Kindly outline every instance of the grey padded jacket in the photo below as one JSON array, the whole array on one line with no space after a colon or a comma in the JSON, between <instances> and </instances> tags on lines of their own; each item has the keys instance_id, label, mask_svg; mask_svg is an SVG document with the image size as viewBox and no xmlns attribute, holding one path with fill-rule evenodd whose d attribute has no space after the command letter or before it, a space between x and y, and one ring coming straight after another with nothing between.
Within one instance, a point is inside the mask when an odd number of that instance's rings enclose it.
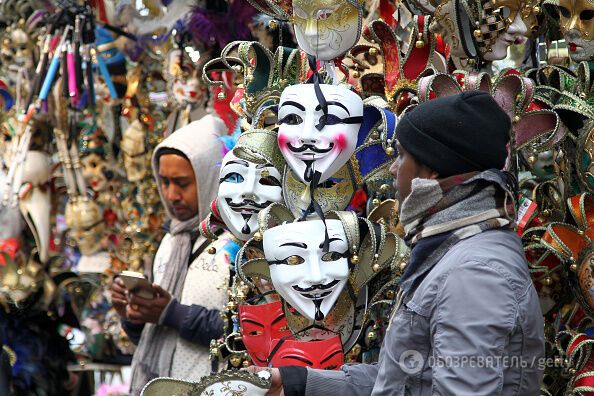
<instances>
[{"instance_id":1,"label":"grey padded jacket","mask_svg":"<svg viewBox=\"0 0 594 396\"><path fill-rule=\"evenodd\" d=\"M378 363L373 365L359 364L342 366L339 371L307 370L306 395L475 395L538 395L544 367L544 325L538 297L531 280L520 240L512 230L490 230L458 242L427 272L412 274L406 285L421 283L412 290L405 290L403 302L392 318L384 339Z\"/></svg>"}]
</instances>

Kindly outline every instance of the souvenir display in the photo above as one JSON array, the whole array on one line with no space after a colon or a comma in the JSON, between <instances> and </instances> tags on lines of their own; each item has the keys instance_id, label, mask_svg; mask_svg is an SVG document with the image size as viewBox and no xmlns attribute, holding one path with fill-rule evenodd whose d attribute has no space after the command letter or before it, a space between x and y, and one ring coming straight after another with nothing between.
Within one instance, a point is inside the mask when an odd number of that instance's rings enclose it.
<instances>
[{"instance_id":1,"label":"souvenir display","mask_svg":"<svg viewBox=\"0 0 594 396\"><path fill-rule=\"evenodd\" d=\"M594 208L594 44L593 5L583 0L447 0L365 1L245 0L196 2L183 0L103 1L0 1L0 298L1 346L11 358L14 394L64 395L80 386L80 371L87 363L129 365L134 349L107 292L117 274L126 269L150 275L155 252L169 225L154 176L151 155L161 140L194 121L197 142L215 123L224 124L216 197L194 231L211 246L198 254L215 255L220 249L229 265L228 303L219 309L225 335L209 342L214 373L196 382L160 377L146 384L143 395L195 394L220 395L265 394L271 385L268 370L256 375L237 370L247 366L276 367L294 365L333 370L345 363L376 363L410 254L400 222L391 165L399 153L395 132L399 120L417 104L463 92L480 90L491 95L511 120L510 139L505 169L518 180L517 195L507 197L516 205L516 224L545 320L546 357L555 363L545 366L542 395L591 393L591 353L594 307L592 272Z\"/></svg>"}]
</instances>

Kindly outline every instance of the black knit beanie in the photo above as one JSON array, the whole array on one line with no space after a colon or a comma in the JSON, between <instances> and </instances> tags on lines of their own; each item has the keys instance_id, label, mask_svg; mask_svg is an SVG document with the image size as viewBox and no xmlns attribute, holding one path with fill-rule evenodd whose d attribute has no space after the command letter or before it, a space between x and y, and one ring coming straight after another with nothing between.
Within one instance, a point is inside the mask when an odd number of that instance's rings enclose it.
<instances>
[{"instance_id":1,"label":"black knit beanie","mask_svg":"<svg viewBox=\"0 0 594 396\"><path fill-rule=\"evenodd\" d=\"M397 126L396 133L399 144L416 159L438 173L440 178L476 171L482 171L493 168L500 169L504 167L507 156L507 144L509 140L511 125L510 119L489 94L481 91L472 91L435 99L420 104L402 117Z\"/></svg>"}]
</instances>

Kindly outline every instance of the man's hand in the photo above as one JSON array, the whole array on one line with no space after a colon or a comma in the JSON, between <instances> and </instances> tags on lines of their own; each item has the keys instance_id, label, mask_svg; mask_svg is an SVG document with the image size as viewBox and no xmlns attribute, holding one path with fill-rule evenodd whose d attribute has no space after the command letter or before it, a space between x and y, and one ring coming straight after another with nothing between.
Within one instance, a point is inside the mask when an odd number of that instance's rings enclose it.
<instances>
[{"instance_id":1,"label":"man's hand","mask_svg":"<svg viewBox=\"0 0 594 396\"><path fill-rule=\"evenodd\" d=\"M115 278L110 288L112 305L116 311L121 317L126 318L126 308L128 303L126 295L126 289L122 280L118 278Z\"/></svg>"},{"instance_id":2,"label":"man's hand","mask_svg":"<svg viewBox=\"0 0 594 396\"><path fill-rule=\"evenodd\" d=\"M171 295L165 290L155 283L152 286L155 293L155 298L151 299L147 299L140 297L132 292L128 292L128 304L126 312L128 319L134 323L158 323L160 317L163 311L171 299Z\"/></svg>"},{"instance_id":3,"label":"man's hand","mask_svg":"<svg viewBox=\"0 0 594 396\"><path fill-rule=\"evenodd\" d=\"M282 379L279 368L269 368L263 367L251 366L241 370L244 370L250 372L254 374L258 373L260 371L267 371L271 373L271 387L265 396L284 396L284 393L282 383Z\"/></svg>"}]
</instances>

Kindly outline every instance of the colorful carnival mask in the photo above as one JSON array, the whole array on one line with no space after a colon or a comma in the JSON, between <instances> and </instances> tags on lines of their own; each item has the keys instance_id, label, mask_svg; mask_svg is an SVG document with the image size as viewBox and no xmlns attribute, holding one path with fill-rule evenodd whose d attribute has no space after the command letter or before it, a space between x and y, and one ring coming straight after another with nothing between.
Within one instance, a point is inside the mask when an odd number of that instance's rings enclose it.
<instances>
[{"instance_id":1,"label":"colorful carnival mask","mask_svg":"<svg viewBox=\"0 0 594 396\"><path fill-rule=\"evenodd\" d=\"M292 1L293 9L293 21L295 29L295 34L299 47L309 54L315 56L321 60L331 60L345 54L358 40L361 32L362 16L361 7L354 1L338 0L340 1L324 0L309 1L305 0L296 0Z\"/></svg>"},{"instance_id":2,"label":"colorful carnival mask","mask_svg":"<svg viewBox=\"0 0 594 396\"><path fill-rule=\"evenodd\" d=\"M497 0L489 1L482 3L463 0L449 0L443 2L436 7L434 18L431 24L431 31L439 34L445 39L451 50L451 55L457 58L474 58L478 57L486 61L492 61L504 59L507 55L507 48L523 37L527 32L527 27L523 20L524 2L517 0Z\"/></svg>"},{"instance_id":3,"label":"colorful carnival mask","mask_svg":"<svg viewBox=\"0 0 594 396\"><path fill-rule=\"evenodd\" d=\"M319 85L324 99L325 109L320 103L316 94L314 84L301 84L286 88L282 93L279 106L278 117L279 121L278 142L282 153L289 165L302 182L309 184L317 173L319 177L318 182L323 182L330 177L347 162L354 152L356 146L358 133L363 117L363 102L359 95L343 87L324 84Z\"/></svg>"},{"instance_id":4,"label":"colorful carnival mask","mask_svg":"<svg viewBox=\"0 0 594 396\"><path fill-rule=\"evenodd\" d=\"M308 341L286 340L281 340L282 343L274 353L270 360L272 367L293 366L304 366L314 369L335 370L344 364L344 355L340 337L338 335L333 337L322 340Z\"/></svg>"},{"instance_id":5,"label":"colorful carnival mask","mask_svg":"<svg viewBox=\"0 0 594 396\"><path fill-rule=\"evenodd\" d=\"M108 163L106 159L107 155L106 147L108 140L103 131L94 122L90 124L84 124L81 133L81 137L79 145L80 160L82 167L82 172L86 182L95 192L99 192L104 191L107 187L109 179L113 176L113 171L109 169Z\"/></svg>"},{"instance_id":6,"label":"colorful carnival mask","mask_svg":"<svg viewBox=\"0 0 594 396\"><path fill-rule=\"evenodd\" d=\"M168 59L167 74L168 78L172 80L172 92L175 100L179 105L193 104L201 102L206 94L205 89L201 82L197 71L189 59L182 59L183 54L181 50L177 49L170 52Z\"/></svg>"},{"instance_id":7,"label":"colorful carnival mask","mask_svg":"<svg viewBox=\"0 0 594 396\"><path fill-rule=\"evenodd\" d=\"M239 305L239 317L242 335L242 339L247 351L255 365L260 366L267 366L269 353L276 344L273 340L277 340L292 335L288 329L286 319L282 309L281 301L274 302L260 305Z\"/></svg>"},{"instance_id":8,"label":"colorful carnival mask","mask_svg":"<svg viewBox=\"0 0 594 396\"><path fill-rule=\"evenodd\" d=\"M89 154L81 157L82 172L86 182L94 191L99 192L104 191L107 186L108 180L106 176L107 170L107 162L103 157L95 153Z\"/></svg>"},{"instance_id":9,"label":"colorful carnival mask","mask_svg":"<svg viewBox=\"0 0 594 396\"><path fill-rule=\"evenodd\" d=\"M100 208L95 202L87 199L76 198L69 201L66 206L65 213L65 217L66 223L71 230L71 236L77 244L80 251L83 255L91 255L97 252L101 247L101 243L103 238L104 222Z\"/></svg>"},{"instance_id":10,"label":"colorful carnival mask","mask_svg":"<svg viewBox=\"0 0 594 396\"><path fill-rule=\"evenodd\" d=\"M349 273L348 252L348 243L342 223L338 220L326 220L326 225L319 219L309 221L284 224L265 231L263 235L264 252L270 268L270 276L277 291L290 305L310 320L322 320L329 313L347 282ZM329 248L328 252L323 252L325 225L329 236Z\"/></svg>"},{"instance_id":11,"label":"colorful carnival mask","mask_svg":"<svg viewBox=\"0 0 594 396\"><path fill-rule=\"evenodd\" d=\"M39 151L29 151L25 160L25 164L23 174L23 183L19 192L19 207L34 237L37 246L40 262L45 263L49 258L50 220L51 205L48 182L50 177L50 159L47 153Z\"/></svg>"},{"instance_id":12,"label":"colorful carnival mask","mask_svg":"<svg viewBox=\"0 0 594 396\"><path fill-rule=\"evenodd\" d=\"M146 176L148 171L149 157L146 146L144 129L141 122L138 120L134 120L126 130L124 131L121 143L121 147L126 174L129 181L134 182L142 180Z\"/></svg>"},{"instance_id":13,"label":"colorful carnival mask","mask_svg":"<svg viewBox=\"0 0 594 396\"><path fill-rule=\"evenodd\" d=\"M594 58L594 22L594 3L586 0L560 0L556 2L560 20L560 29L568 46L570 58L575 62L586 61Z\"/></svg>"},{"instance_id":14,"label":"colorful carnival mask","mask_svg":"<svg viewBox=\"0 0 594 396\"><path fill-rule=\"evenodd\" d=\"M258 212L272 203L282 201L281 174L271 163L254 163L237 157L231 150L224 157L220 172L219 187L217 204L222 219L231 232L238 238L242 240L248 240L258 228L257 216Z\"/></svg>"}]
</instances>

